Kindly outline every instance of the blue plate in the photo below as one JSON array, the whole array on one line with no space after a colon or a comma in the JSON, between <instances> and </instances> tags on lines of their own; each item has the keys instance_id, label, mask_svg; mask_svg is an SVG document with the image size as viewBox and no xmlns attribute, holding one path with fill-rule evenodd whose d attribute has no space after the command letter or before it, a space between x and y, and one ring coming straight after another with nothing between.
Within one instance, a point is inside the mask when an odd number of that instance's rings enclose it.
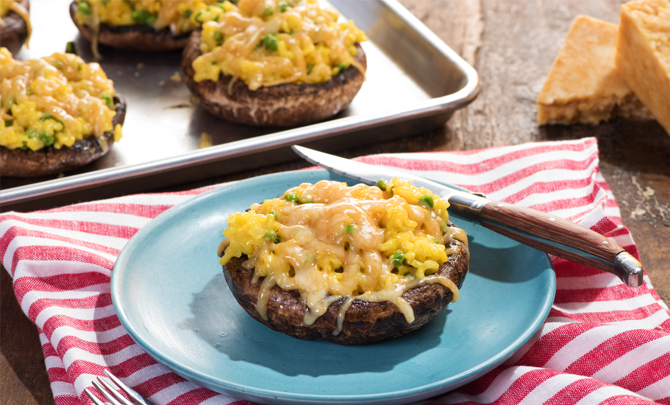
<instances>
[{"instance_id":1,"label":"blue plate","mask_svg":"<svg viewBox=\"0 0 670 405\"><path fill-rule=\"evenodd\" d=\"M111 285L112 297L119 318L134 340L154 358L185 378L221 393L263 403L347 404L354 403L400 404L431 397L465 384L505 361L533 335L547 316L554 298L556 282L551 263L547 255L483 228L462 221L457 224L467 231L471 250L470 272L465 279L460 299L419 330L403 337L367 346L347 347L320 341L302 341L276 332L255 321L238 305L225 282L216 252L229 214L247 209L252 203L279 196L287 189L303 182L314 182L324 179L348 181L323 169L275 174L238 182L206 193L166 211L141 229L123 249L114 268Z\"/></svg>"}]
</instances>

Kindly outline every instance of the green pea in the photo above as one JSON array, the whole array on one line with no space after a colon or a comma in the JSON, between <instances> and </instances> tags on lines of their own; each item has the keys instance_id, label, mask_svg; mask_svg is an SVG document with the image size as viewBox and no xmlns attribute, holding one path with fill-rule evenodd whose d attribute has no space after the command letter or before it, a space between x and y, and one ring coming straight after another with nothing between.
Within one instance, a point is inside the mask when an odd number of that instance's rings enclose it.
<instances>
[{"instance_id":1,"label":"green pea","mask_svg":"<svg viewBox=\"0 0 670 405\"><path fill-rule=\"evenodd\" d=\"M183 17L187 19L191 17L192 13L192 10L188 9L190 10L186 10L183 14Z\"/></svg>"},{"instance_id":2,"label":"green pea","mask_svg":"<svg viewBox=\"0 0 670 405\"><path fill-rule=\"evenodd\" d=\"M285 12L292 6L286 2L281 2L277 5L281 13Z\"/></svg>"},{"instance_id":3,"label":"green pea","mask_svg":"<svg viewBox=\"0 0 670 405\"><path fill-rule=\"evenodd\" d=\"M49 119L51 119L54 117L49 113L44 113L42 117L41 116L40 121L42 121L42 122Z\"/></svg>"},{"instance_id":4,"label":"green pea","mask_svg":"<svg viewBox=\"0 0 670 405\"><path fill-rule=\"evenodd\" d=\"M336 65L336 66L338 69L338 74L343 72L346 68L346 64L343 62L341 62Z\"/></svg>"},{"instance_id":5,"label":"green pea","mask_svg":"<svg viewBox=\"0 0 670 405\"><path fill-rule=\"evenodd\" d=\"M220 31L215 31L214 34L214 40L218 43L223 42L224 36Z\"/></svg>"},{"instance_id":6,"label":"green pea","mask_svg":"<svg viewBox=\"0 0 670 405\"><path fill-rule=\"evenodd\" d=\"M432 238L433 242L436 244L440 244L439 240L437 238L433 237Z\"/></svg>"},{"instance_id":7,"label":"green pea","mask_svg":"<svg viewBox=\"0 0 670 405\"><path fill-rule=\"evenodd\" d=\"M419 199L419 204L425 206L429 207L432 209L434 206L434 201L432 196L428 195L422 195Z\"/></svg>"},{"instance_id":8,"label":"green pea","mask_svg":"<svg viewBox=\"0 0 670 405\"><path fill-rule=\"evenodd\" d=\"M46 147L50 146L54 144L54 138L46 132L42 132L41 134L40 132L39 138Z\"/></svg>"},{"instance_id":9,"label":"green pea","mask_svg":"<svg viewBox=\"0 0 670 405\"><path fill-rule=\"evenodd\" d=\"M280 243L281 239L277 231L269 232L271 231L267 232L266 231L265 238L273 240L274 243Z\"/></svg>"},{"instance_id":10,"label":"green pea","mask_svg":"<svg viewBox=\"0 0 670 405\"><path fill-rule=\"evenodd\" d=\"M197 23L202 23L202 20L201 22L200 18L203 12L201 11L199 12L198 12L194 18Z\"/></svg>"},{"instance_id":11,"label":"green pea","mask_svg":"<svg viewBox=\"0 0 670 405\"><path fill-rule=\"evenodd\" d=\"M265 17L269 17L273 15L274 13L272 9L272 8L269 7L265 9L264 14Z\"/></svg>"},{"instance_id":12,"label":"green pea","mask_svg":"<svg viewBox=\"0 0 670 405\"><path fill-rule=\"evenodd\" d=\"M299 198L297 194L298 193L293 192L285 195L284 198L286 201L291 202L297 203L299 202Z\"/></svg>"},{"instance_id":13,"label":"green pea","mask_svg":"<svg viewBox=\"0 0 670 405\"><path fill-rule=\"evenodd\" d=\"M350 224L346 226L344 230L346 232L344 233L350 234L356 230L357 230L357 228L355 224Z\"/></svg>"},{"instance_id":14,"label":"green pea","mask_svg":"<svg viewBox=\"0 0 670 405\"><path fill-rule=\"evenodd\" d=\"M311 74L312 70L313 70L314 66L313 64L307 64L306 67L306 72L308 75Z\"/></svg>"},{"instance_id":15,"label":"green pea","mask_svg":"<svg viewBox=\"0 0 670 405\"><path fill-rule=\"evenodd\" d=\"M28 129L25 134L29 139L33 139L37 137L38 136L38 132L36 130L32 129Z\"/></svg>"},{"instance_id":16,"label":"green pea","mask_svg":"<svg viewBox=\"0 0 670 405\"><path fill-rule=\"evenodd\" d=\"M74 42L70 41L66 43L65 53L73 54L77 55L77 52L76 47Z\"/></svg>"},{"instance_id":17,"label":"green pea","mask_svg":"<svg viewBox=\"0 0 670 405\"><path fill-rule=\"evenodd\" d=\"M112 107L114 103L112 97L106 94L105 94L100 98L105 102L108 107Z\"/></svg>"},{"instance_id":18,"label":"green pea","mask_svg":"<svg viewBox=\"0 0 670 405\"><path fill-rule=\"evenodd\" d=\"M399 267L404 263L405 257L404 253L401 251L396 251L391 257L392 262L395 267Z\"/></svg>"},{"instance_id":19,"label":"green pea","mask_svg":"<svg viewBox=\"0 0 670 405\"><path fill-rule=\"evenodd\" d=\"M347 251L348 251L350 247L350 243L349 242L345 242L344 248L346 252Z\"/></svg>"},{"instance_id":20,"label":"green pea","mask_svg":"<svg viewBox=\"0 0 670 405\"><path fill-rule=\"evenodd\" d=\"M102 5L103 4L107 4L110 0L101 0Z\"/></svg>"},{"instance_id":21,"label":"green pea","mask_svg":"<svg viewBox=\"0 0 670 405\"><path fill-rule=\"evenodd\" d=\"M275 35L271 34L268 34L263 37L261 44L268 50L273 51L277 51L278 45L278 41Z\"/></svg>"},{"instance_id":22,"label":"green pea","mask_svg":"<svg viewBox=\"0 0 670 405\"><path fill-rule=\"evenodd\" d=\"M388 187L388 182L384 180L380 179L381 180L378 180L377 184L376 184L378 188L379 188L383 191L386 191Z\"/></svg>"},{"instance_id":23,"label":"green pea","mask_svg":"<svg viewBox=\"0 0 670 405\"><path fill-rule=\"evenodd\" d=\"M86 15L90 15L92 12L92 10L90 5L87 1L83 1L83 0L78 3L78 11L82 14Z\"/></svg>"},{"instance_id":24,"label":"green pea","mask_svg":"<svg viewBox=\"0 0 670 405\"><path fill-rule=\"evenodd\" d=\"M440 225L440 229L442 233L442 234L446 233L449 227L448 226L447 222L443 220L441 220Z\"/></svg>"},{"instance_id":25,"label":"green pea","mask_svg":"<svg viewBox=\"0 0 670 405\"><path fill-rule=\"evenodd\" d=\"M131 12L131 18L136 22L141 23L139 24L149 25L153 24L156 20L156 16L153 16L149 14L146 10L142 10L138 11L135 11Z\"/></svg>"},{"instance_id":26,"label":"green pea","mask_svg":"<svg viewBox=\"0 0 670 405\"><path fill-rule=\"evenodd\" d=\"M273 215L276 221L278 221L278 214L273 210L272 210L268 213L272 215Z\"/></svg>"}]
</instances>

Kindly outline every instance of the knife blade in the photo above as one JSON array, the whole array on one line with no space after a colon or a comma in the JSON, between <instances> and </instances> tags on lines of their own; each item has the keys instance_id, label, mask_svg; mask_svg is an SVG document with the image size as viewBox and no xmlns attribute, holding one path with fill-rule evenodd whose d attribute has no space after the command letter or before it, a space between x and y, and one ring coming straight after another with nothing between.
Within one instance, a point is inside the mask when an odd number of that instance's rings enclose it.
<instances>
[{"instance_id":1,"label":"knife blade","mask_svg":"<svg viewBox=\"0 0 670 405\"><path fill-rule=\"evenodd\" d=\"M333 172L373 186L380 180L390 180L395 177L410 181L414 186L427 189L450 203L449 211L450 215L478 224L517 241L550 254L614 274L625 284L630 287L637 287L643 284L643 267L637 259L616 244L614 240L605 237L590 229L556 216L535 210L486 198L479 194L460 190L416 175L384 167L375 166L343 158L296 145L291 146L297 154L306 160Z\"/></svg>"}]
</instances>

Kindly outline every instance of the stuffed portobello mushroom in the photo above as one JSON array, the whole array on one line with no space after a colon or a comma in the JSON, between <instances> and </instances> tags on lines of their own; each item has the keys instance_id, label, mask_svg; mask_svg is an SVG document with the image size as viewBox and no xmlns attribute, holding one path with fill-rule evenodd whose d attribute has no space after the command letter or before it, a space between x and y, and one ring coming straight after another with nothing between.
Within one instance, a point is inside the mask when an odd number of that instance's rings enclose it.
<instances>
[{"instance_id":1,"label":"stuffed portobello mushroom","mask_svg":"<svg viewBox=\"0 0 670 405\"><path fill-rule=\"evenodd\" d=\"M389 182L380 182L377 188L360 184L349 188L345 183L322 181L315 184L304 184L286 191L281 197L253 205L247 212L230 214L224 239L217 251L229 287L240 305L256 320L275 330L300 339L320 339L344 345L364 345L399 336L418 329L432 319L450 303L458 300L460 288L468 271L469 256L466 233L450 222L447 211L448 203L424 189L414 187L408 182L396 178Z\"/></svg>"},{"instance_id":2,"label":"stuffed portobello mushroom","mask_svg":"<svg viewBox=\"0 0 670 405\"><path fill-rule=\"evenodd\" d=\"M322 8L316 0L241 0L235 5L227 1L223 3L225 12L218 20L204 23L201 29L194 32L184 50L182 68L187 85L206 110L216 116L235 123L257 126L296 126L318 122L333 116L348 106L363 85L367 65L366 58L360 43L367 39L364 33L350 21L340 21L337 11Z\"/></svg>"},{"instance_id":3,"label":"stuffed portobello mushroom","mask_svg":"<svg viewBox=\"0 0 670 405\"><path fill-rule=\"evenodd\" d=\"M0 46L7 48L10 52L14 54L18 53L24 43L28 43L30 35L32 30L29 17L29 0L2 0L0 3Z\"/></svg>"},{"instance_id":4,"label":"stuffed portobello mushroom","mask_svg":"<svg viewBox=\"0 0 670 405\"><path fill-rule=\"evenodd\" d=\"M108 153L113 144L121 139L126 107L123 98L116 93L111 81L97 63L86 64L82 59L73 54L55 53L48 57L17 62L6 48L0 48L0 176L33 177L59 173L83 166Z\"/></svg>"},{"instance_id":5,"label":"stuffed portobello mushroom","mask_svg":"<svg viewBox=\"0 0 670 405\"><path fill-rule=\"evenodd\" d=\"M84 38L91 42L92 50L96 58L100 58L98 43L116 48L143 51L179 51L184 48L192 31L204 22L217 19L224 11L220 1L216 0L172 0L168 1L154 0L74 0L70 6L70 16Z\"/></svg>"}]
</instances>

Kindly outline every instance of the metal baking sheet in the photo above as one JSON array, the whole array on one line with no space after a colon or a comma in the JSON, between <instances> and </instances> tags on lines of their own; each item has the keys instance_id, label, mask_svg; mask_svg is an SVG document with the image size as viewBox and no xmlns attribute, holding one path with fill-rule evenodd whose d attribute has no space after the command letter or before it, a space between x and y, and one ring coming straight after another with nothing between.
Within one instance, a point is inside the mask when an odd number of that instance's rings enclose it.
<instances>
[{"instance_id":1,"label":"metal baking sheet","mask_svg":"<svg viewBox=\"0 0 670 405\"><path fill-rule=\"evenodd\" d=\"M258 128L232 124L213 117L191 102L191 94L181 80L181 53L148 53L123 51L100 47L104 58L99 62L128 104L122 139L107 156L83 168L63 175L33 179L2 178L0 185L0 210L21 209L22 203L76 192L79 198L93 199L113 193L147 191L297 159L287 148L294 143L332 152L409 135L442 126L456 110L469 104L478 94L479 84L476 71L395 0L330 0L331 4L366 32L370 40L362 44L368 59L368 69L363 87L350 106L330 121L292 129ZM93 61L89 44L79 35L68 13L69 0L31 0L31 18L34 30L29 49L24 48L16 57L20 59L36 58L64 51L67 42L74 40L80 55L88 62ZM213 146L199 149L202 132L211 135Z\"/></svg>"}]
</instances>

